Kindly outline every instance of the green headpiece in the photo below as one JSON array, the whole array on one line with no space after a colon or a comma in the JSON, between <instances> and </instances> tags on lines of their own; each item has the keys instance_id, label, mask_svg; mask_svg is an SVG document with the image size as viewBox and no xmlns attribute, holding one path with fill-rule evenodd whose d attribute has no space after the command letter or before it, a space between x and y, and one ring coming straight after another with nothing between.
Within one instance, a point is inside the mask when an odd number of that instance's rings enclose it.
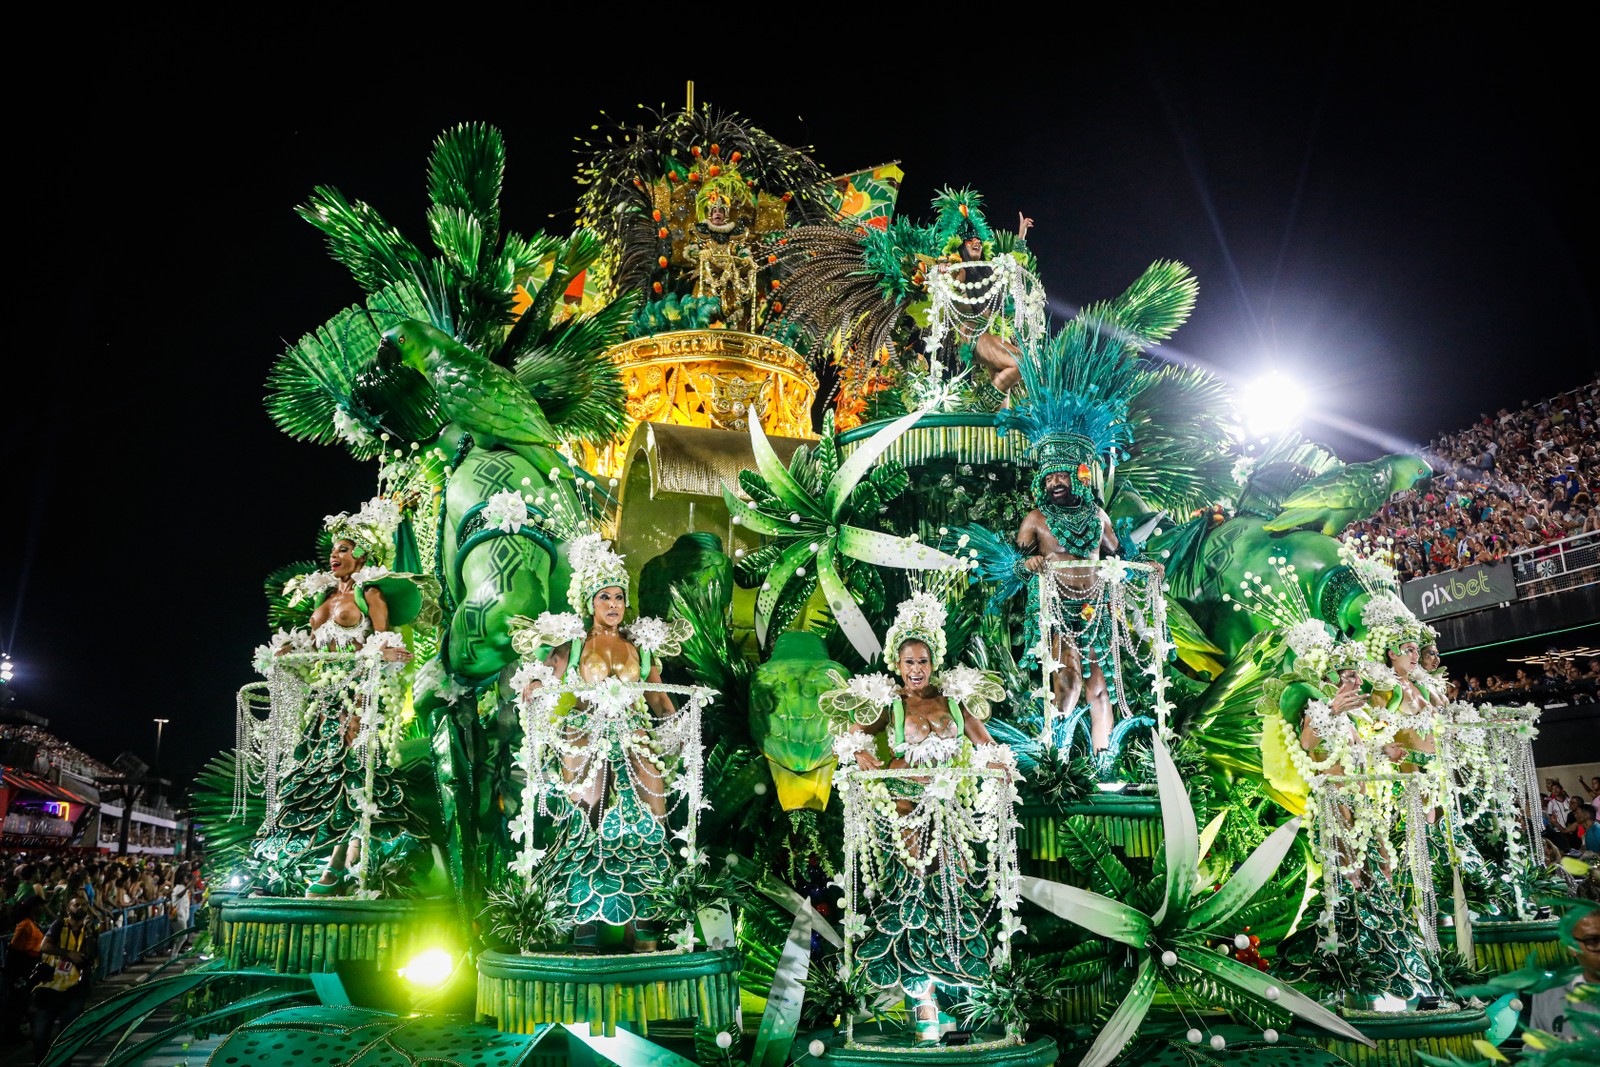
<instances>
[{"instance_id":1,"label":"green headpiece","mask_svg":"<svg viewBox=\"0 0 1600 1067\"><path fill-rule=\"evenodd\" d=\"M394 554L394 535L402 520L398 503L383 497L375 497L362 505L361 509L353 515L346 512L325 516L325 527L333 541L346 540L351 541L353 554L360 560L363 566L388 566Z\"/></svg>"},{"instance_id":2,"label":"green headpiece","mask_svg":"<svg viewBox=\"0 0 1600 1067\"><path fill-rule=\"evenodd\" d=\"M939 598L930 593L918 592L898 606L896 617L884 637L884 661L891 671L899 671L899 650L907 641L920 641L929 648L932 671L938 671L943 664L946 651L944 627L948 610Z\"/></svg>"},{"instance_id":3,"label":"green headpiece","mask_svg":"<svg viewBox=\"0 0 1600 1067\"><path fill-rule=\"evenodd\" d=\"M1366 628L1365 642L1368 653L1376 661L1382 662L1384 652L1398 652L1406 643L1415 643L1420 649L1434 632L1419 620L1395 593L1386 592L1372 597L1362 609L1362 621Z\"/></svg>"},{"instance_id":4,"label":"green headpiece","mask_svg":"<svg viewBox=\"0 0 1600 1067\"><path fill-rule=\"evenodd\" d=\"M1075 471L1087 484L1093 481L1099 465L1119 449L1127 449L1132 443L1128 414L1130 396L1138 390L1137 361L1129 356L1114 329L1076 319L1063 326L1049 341L1024 348L1018 361L1023 395L996 415L998 432L1021 431L1030 442L1029 459L1037 466L1031 489L1037 500L1045 475L1061 471Z\"/></svg>"},{"instance_id":5,"label":"green headpiece","mask_svg":"<svg viewBox=\"0 0 1600 1067\"><path fill-rule=\"evenodd\" d=\"M626 592L629 587L629 577L623 557L610 549L609 544L596 533L589 533L574 540L569 548L568 559L572 574L568 589L568 601L573 610L587 618L593 613L593 599L603 588L620 587Z\"/></svg>"},{"instance_id":6,"label":"green headpiece","mask_svg":"<svg viewBox=\"0 0 1600 1067\"><path fill-rule=\"evenodd\" d=\"M935 196L932 205L937 214L933 227L934 245L945 255L953 253L967 240L976 237L984 243L986 259L992 250L994 235L981 209L983 198L979 192L965 188L958 191L946 187Z\"/></svg>"}]
</instances>

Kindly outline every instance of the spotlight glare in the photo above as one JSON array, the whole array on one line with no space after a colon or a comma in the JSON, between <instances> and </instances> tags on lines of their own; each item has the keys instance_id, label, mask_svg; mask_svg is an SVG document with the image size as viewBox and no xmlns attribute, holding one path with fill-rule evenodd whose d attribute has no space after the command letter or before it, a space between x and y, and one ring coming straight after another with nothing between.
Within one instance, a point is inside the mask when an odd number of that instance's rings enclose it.
<instances>
[{"instance_id":1,"label":"spotlight glare","mask_svg":"<svg viewBox=\"0 0 1600 1067\"><path fill-rule=\"evenodd\" d=\"M448 980L455 968L455 960L451 953L441 948L424 949L399 970L399 975L415 986L423 988L435 988L443 984Z\"/></svg>"},{"instance_id":2,"label":"spotlight glare","mask_svg":"<svg viewBox=\"0 0 1600 1067\"><path fill-rule=\"evenodd\" d=\"M1293 428L1297 423L1306 406L1307 399L1304 389L1291 379L1278 372L1273 371L1247 384L1240 392L1238 398L1239 415L1248 436L1266 439Z\"/></svg>"}]
</instances>

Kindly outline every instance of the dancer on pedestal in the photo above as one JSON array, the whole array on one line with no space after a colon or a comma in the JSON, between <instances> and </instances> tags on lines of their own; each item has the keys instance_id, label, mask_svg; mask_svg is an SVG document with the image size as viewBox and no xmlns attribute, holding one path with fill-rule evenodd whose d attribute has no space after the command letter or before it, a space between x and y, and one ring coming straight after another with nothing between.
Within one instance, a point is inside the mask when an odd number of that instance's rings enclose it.
<instances>
[{"instance_id":1,"label":"dancer on pedestal","mask_svg":"<svg viewBox=\"0 0 1600 1067\"><path fill-rule=\"evenodd\" d=\"M327 859L322 874L306 886L307 896L329 896L350 891L353 867L363 861L364 838L409 851L425 836L407 810L404 793L379 733L389 712L381 697L381 671L398 671L412 659L398 628L409 625L431 625L438 617L437 584L429 577L391 572L387 567L400 512L392 501L374 497L353 516L343 512L325 520L332 540L328 569L294 578L286 589L293 602L309 599L316 603L307 629L276 635L262 664L269 673L288 672L298 679L289 686L305 700L292 709L274 709L275 729L293 729L303 717L303 726L288 770L277 787L272 813L252 851L264 885L293 889L311 865ZM363 657L353 665L346 654L357 652ZM275 681L275 703L285 688Z\"/></svg>"},{"instance_id":2,"label":"dancer on pedestal","mask_svg":"<svg viewBox=\"0 0 1600 1067\"><path fill-rule=\"evenodd\" d=\"M647 892L668 880L676 869L666 821L678 747L701 744L699 737L669 737L680 715L665 692L637 690L637 683L661 684L660 659L678 654L689 627L683 622L643 617L624 627L629 577L623 560L595 533L574 540L568 556L573 570L567 600L578 614L542 615L538 620L518 619L513 624L513 645L529 662L512 682L528 703L543 689L548 703L531 705L550 721L535 724L539 744L558 758L562 790L554 796L555 842L539 859L533 876L545 879L578 947L596 946L600 924L627 927L635 951L654 951L658 948L660 911ZM584 696L573 696L573 688L590 687Z\"/></svg>"},{"instance_id":3,"label":"dancer on pedestal","mask_svg":"<svg viewBox=\"0 0 1600 1067\"><path fill-rule=\"evenodd\" d=\"M990 702L1005 695L994 676L960 665L943 671L945 607L935 596L920 592L901 604L885 640L885 662L901 676L899 688L886 675L857 676L847 687L822 694L823 707L851 716L852 724L835 742L842 776L886 767L878 752L878 735L888 733L889 769L928 768L929 776L883 777L864 782L864 799L874 811L847 814L869 914L846 920L847 934L865 935L852 956L874 988L902 989L914 1000L918 1043L936 1044L941 1036L936 984L969 985L988 978L991 968L990 912L1015 892L1005 844L1015 825L1011 812L1015 759L1008 748L995 742L984 725ZM983 767L1003 772L1003 778L938 776L938 769Z\"/></svg>"}]
</instances>

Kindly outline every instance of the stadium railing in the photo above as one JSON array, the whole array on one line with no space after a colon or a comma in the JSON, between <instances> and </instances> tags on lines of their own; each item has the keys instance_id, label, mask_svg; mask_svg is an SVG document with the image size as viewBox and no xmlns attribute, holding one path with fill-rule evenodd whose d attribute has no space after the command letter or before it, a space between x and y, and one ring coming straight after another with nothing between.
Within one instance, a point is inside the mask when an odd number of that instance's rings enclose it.
<instances>
[{"instance_id":1,"label":"stadium railing","mask_svg":"<svg viewBox=\"0 0 1600 1067\"><path fill-rule=\"evenodd\" d=\"M1520 599L1531 599L1600 582L1600 533L1591 532L1512 553L1509 559L1512 565Z\"/></svg>"}]
</instances>

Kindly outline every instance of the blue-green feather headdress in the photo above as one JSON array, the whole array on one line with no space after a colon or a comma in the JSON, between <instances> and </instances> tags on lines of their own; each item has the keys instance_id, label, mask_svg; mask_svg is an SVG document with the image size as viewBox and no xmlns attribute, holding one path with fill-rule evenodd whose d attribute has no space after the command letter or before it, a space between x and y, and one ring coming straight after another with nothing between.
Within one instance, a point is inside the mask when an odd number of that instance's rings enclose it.
<instances>
[{"instance_id":1,"label":"blue-green feather headdress","mask_svg":"<svg viewBox=\"0 0 1600 1067\"><path fill-rule=\"evenodd\" d=\"M1091 324L1080 318L1067 323L1045 343L1025 348L1018 359L1021 390L1012 407L996 414L998 432L1020 431L1030 442L1029 458L1036 468L1032 489L1036 497L1046 474L1087 468L1099 475L1098 467L1132 444L1128 404L1139 386L1138 361L1128 349L1122 331L1105 318Z\"/></svg>"}]
</instances>

